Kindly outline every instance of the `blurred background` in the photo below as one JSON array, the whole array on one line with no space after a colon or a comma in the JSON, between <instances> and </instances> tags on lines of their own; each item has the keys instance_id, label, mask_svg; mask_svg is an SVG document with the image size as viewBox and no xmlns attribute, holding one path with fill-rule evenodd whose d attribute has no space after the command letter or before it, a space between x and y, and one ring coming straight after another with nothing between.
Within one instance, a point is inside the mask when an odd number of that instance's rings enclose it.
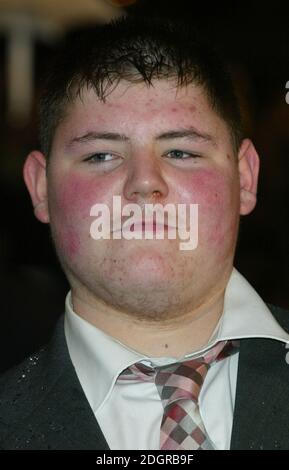
<instances>
[{"instance_id":1,"label":"blurred background","mask_svg":"<svg viewBox=\"0 0 289 470\"><path fill-rule=\"evenodd\" d=\"M289 115L289 104L285 102L286 84L289 80L289 3L275 1L263 2L231 2L230 7L227 3L185 0L0 0L0 191L1 199L0 268L1 315L0 320L0 371L8 368L43 343L49 336L56 320L64 309L64 300L68 287L55 256L47 226L41 224L34 217L29 197L22 180L22 166L27 153L38 146L37 129L37 99L42 88L45 68L57 49L59 42L64 36L123 15L141 15L176 18L181 18L202 29L212 42L217 44L231 65L234 81L240 100L248 135L252 138L261 157L261 169L258 205L253 214L242 219L236 265L266 301L289 308Z\"/></svg>"}]
</instances>

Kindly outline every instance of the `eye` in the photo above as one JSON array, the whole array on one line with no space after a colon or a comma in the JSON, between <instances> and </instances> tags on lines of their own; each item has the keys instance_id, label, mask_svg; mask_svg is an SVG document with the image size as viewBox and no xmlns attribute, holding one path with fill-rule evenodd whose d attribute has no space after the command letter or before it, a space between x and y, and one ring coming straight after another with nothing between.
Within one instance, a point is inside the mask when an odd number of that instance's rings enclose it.
<instances>
[{"instance_id":1,"label":"eye","mask_svg":"<svg viewBox=\"0 0 289 470\"><path fill-rule=\"evenodd\" d=\"M189 152L184 151L176 149L174 150L172 150L166 154L168 157L174 159L178 160L182 160L192 158L192 159L200 157L200 155Z\"/></svg>"},{"instance_id":2,"label":"eye","mask_svg":"<svg viewBox=\"0 0 289 470\"><path fill-rule=\"evenodd\" d=\"M104 163L115 159L116 157L116 156L110 153L103 152L101 153L96 153L84 159L85 162L100 164L98 163Z\"/></svg>"}]
</instances>

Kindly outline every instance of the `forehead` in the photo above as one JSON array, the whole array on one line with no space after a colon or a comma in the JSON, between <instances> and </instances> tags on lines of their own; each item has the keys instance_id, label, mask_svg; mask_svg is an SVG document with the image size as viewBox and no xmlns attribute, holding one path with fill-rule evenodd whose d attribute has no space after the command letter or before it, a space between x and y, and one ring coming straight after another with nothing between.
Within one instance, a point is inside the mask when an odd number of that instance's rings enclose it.
<instances>
[{"instance_id":1,"label":"forehead","mask_svg":"<svg viewBox=\"0 0 289 470\"><path fill-rule=\"evenodd\" d=\"M137 136L152 134L171 128L195 126L204 133L210 133L217 137L221 132L228 134L227 126L214 110L209 102L206 92L202 86L192 84L184 87L177 87L176 82L171 80L154 80L150 86L142 82L136 84L121 80L108 94L105 100L101 100L92 88L88 89L82 89L80 95L67 106L64 118L58 127L55 137L61 136L68 139L72 136L80 135L90 130L111 131L133 134Z\"/></svg>"},{"instance_id":2,"label":"forehead","mask_svg":"<svg viewBox=\"0 0 289 470\"><path fill-rule=\"evenodd\" d=\"M80 91L80 94L67 109L68 113L83 109L84 107L88 110L94 107L98 108L102 112L106 111L109 113L111 108L118 108L129 111L137 112L144 115L148 112L160 112L164 107L166 108L173 106L172 111L178 111L178 109L186 110L192 112L196 110L196 107L209 110L213 113L203 86L193 85L178 87L174 80L154 80L151 85L143 82L137 84L121 80L116 86L112 86L104 100L99 99L93 88L85 88Z\"/></svg>"}]
</instances>

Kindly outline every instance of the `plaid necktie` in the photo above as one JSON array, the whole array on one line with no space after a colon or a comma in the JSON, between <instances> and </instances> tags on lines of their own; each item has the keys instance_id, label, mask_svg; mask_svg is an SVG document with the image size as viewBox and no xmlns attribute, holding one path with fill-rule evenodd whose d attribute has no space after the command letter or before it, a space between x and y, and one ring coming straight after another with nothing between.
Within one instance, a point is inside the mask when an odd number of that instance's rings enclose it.
<instances>
[{"instance_id":1,"label":"plaid necktie","mask_svg":"<svg viewBox=\"0 0 289 470\"><path fill-rule=\"evenodd\" d=\"M199 394L209 367L215 362L235 353L238 347L238 342L232 341L221 341L208 351L201 357L180 363L176 363L154 369L139 363L134 364L123 371L118 379L123 380L131 380L152 381L154 380L164 408L164 412L161 425L160 440L160 450L213 450L213 447L206 433L199 411L198 400Z\"/></svg>"}]
</instances>

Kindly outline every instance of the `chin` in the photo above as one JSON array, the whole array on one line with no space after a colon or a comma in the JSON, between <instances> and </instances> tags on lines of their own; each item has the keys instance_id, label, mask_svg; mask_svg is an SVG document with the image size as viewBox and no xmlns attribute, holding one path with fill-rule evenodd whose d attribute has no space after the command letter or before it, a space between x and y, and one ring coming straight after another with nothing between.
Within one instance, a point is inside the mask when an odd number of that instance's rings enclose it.
<instances>
[{"instance_id":1,"label":"chin","mask_svg":"<svg viewBox=\"0 0 289 470\"><path fill-rule=\"evenodd\" d=\"M137 260L130 264L128 267L126 278L126 282L130 282L132 284L137 284L144 287L152 288L163 285L164 286L171 282L173 278L176 274L170 265L162 260L154 260L148 259L147 261L141 260L137 261Z\"/></svg>"},{"instance_id":2,"label":"chin","mask_svg":"<svg viewBox=\"0 0 289 470\"><path fill-rule=\"evenodd\" d=\"M133 269L124 276L125 285L124 285L118 287L128 288L132 290L136 290L140 292L147 293L154 292L157 290L167 290L171 288L173 283L172 278L168 272L163 272L160 270L144 268L135 270Z\"/></svg>"}]
</instances>

